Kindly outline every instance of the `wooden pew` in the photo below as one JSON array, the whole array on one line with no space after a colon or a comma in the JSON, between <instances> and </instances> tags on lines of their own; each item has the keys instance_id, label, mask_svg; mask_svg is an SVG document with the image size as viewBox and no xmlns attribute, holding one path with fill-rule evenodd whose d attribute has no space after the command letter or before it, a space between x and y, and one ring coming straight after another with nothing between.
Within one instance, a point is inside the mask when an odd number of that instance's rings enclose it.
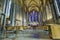
<instances>
[{"instance_id":1,"label":"wooden pew","mask_svg":"<svg viewBox=\"0 0 60 40\"><path fill-rule=\"evenodd\" d=\"M54 24L52 24L51 27L52 38L55 39L60 39L60 25Z\"/></svg>"}]
</instances>

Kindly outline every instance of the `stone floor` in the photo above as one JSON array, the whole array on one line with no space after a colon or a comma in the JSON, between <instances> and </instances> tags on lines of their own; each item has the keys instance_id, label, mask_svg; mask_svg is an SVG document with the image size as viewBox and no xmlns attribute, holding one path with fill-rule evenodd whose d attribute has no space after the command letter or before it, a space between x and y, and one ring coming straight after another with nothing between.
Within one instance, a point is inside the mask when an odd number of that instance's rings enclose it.
<instances>
[{"instance_id":1,"label":"stone floor","mask_svg":"<svg viewBox=\"0 0 60 40\"><path fill-rule=\"evenodd\" d=\"M7 34L8 36L9 37L1 40L51 40L49 37L48 31L41 30L37 29L36 30L30 29L25 29L27 30L19 31L18 31L17 35L15 34Z\"/></svg>"}]
</instances>

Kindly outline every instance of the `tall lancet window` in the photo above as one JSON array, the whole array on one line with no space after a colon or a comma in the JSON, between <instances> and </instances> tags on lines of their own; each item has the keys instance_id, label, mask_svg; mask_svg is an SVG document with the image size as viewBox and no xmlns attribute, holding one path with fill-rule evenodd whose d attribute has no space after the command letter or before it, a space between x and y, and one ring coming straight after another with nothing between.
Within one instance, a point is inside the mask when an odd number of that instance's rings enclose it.
<instances>
[{"instance_id":1,"label":"tall lancet window","mask_svg":"<svg viewBox=\"0 0 60 40\"><path fill-rule=\"evenodd\" d=\"M36 11L31 11L29 15L29 19L30 25L38 25L38 12Z\"/></svg>"}]
</instances>

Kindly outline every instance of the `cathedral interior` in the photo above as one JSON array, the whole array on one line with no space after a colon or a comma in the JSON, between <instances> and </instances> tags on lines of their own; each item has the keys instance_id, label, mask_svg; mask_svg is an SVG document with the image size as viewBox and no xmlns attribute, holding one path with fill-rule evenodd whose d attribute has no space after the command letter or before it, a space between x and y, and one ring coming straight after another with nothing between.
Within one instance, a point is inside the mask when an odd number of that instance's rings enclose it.
<instances>
[{"instance_id":1,"label":"cathedral interior","mask_svg":"<svg viewBox=\"0 0 60 40\"><path fill-rule=\"evenodd\" d=\"M33 40L48 39L48 40L55 39L60 39L60 30L59 32L60 28L60 0L0 0L0 39L3 40L1 39L8 40Z\"/></svg>"}]
</instances>

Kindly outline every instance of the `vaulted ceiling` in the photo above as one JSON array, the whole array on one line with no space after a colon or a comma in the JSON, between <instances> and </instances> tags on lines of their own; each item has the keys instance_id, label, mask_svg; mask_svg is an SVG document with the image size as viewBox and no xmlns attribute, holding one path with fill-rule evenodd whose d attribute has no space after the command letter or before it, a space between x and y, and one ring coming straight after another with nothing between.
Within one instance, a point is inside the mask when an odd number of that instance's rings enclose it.
<instances>
[{"instance_id":1,"label":"vaulted ceiling","mask_svg":"<svg viewBox=\"0 0 60 40\"><path fill-rule=\"evenodd\" d=\"M40 11L42 6L42 5L46 5L46 3L50 0L18 0L18 1L20 4L20 6L24 6L25 11L29 11L29 12L33 10L38 11Z\"/></svg>"}]
</instances>

